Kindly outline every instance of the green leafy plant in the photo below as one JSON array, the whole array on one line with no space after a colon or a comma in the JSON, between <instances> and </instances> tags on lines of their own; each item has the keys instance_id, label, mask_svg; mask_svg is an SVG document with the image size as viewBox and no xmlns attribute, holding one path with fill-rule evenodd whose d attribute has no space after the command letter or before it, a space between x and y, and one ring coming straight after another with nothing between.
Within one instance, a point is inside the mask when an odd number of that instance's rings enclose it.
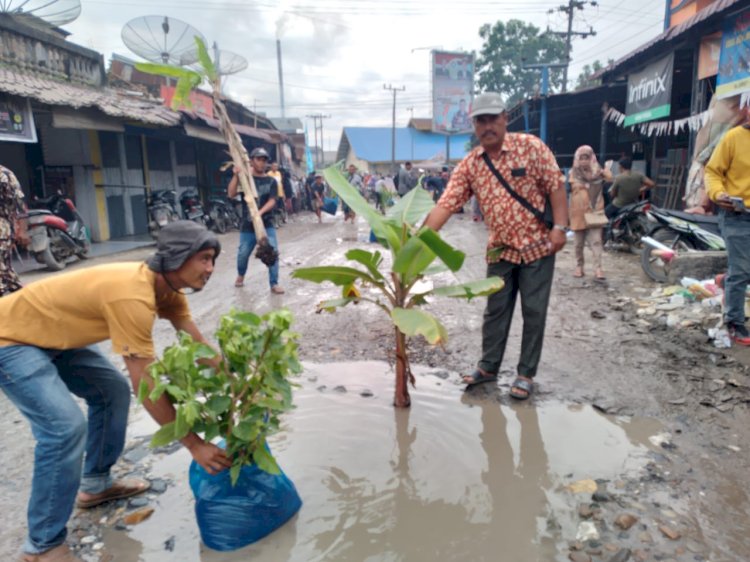
<instances>
[{"instance_id":1,"label":"green leafy plant","mask_svg":"<svg viewBox=\"0 0 750 562\"><path fill-rule=\"evenodd\" d=\"M212 347L194 340L187 334L181 331L178 343L167 348L162 357L149 367L150 380L141 380L137 399L155 401L166 393L176 410L175 421L162 426L152 438L151 446L158 447L183 438L191 431L201 434L207 442L222 436L226 443L226 453L232 461L231 478L235 483L243 465L255 464L264 471L275 474L280 472L278 465L266 446L267 437L279 429L280 415L292 407L292 384L288 377L301 371L297 353L297 334L291 331L292 314L284 308L261 316L248 312L232 311L222 317L215 336L222 352L218 368L210 367L205 360L216 358L217 353Z\"/></svg>"},{"instance_id":2,"label":"green leafy plant","mask_svg":"<svg viewBox=\"0 0 750 562\"><path fill-rule=\"evenodd\" d=\"M408 382L415 383L408 356L407 337L422 335L429 343L443 345L447 339L447 333L443 325L432 315L417 308L427 303L430 295L469 299L494 293L503 287L502 279L495 277L436 288L420 288L418 284L426 275L447 270L456 272L462 267L465 255L446 242L431 228L417 226L435 205L426 190L414 188L383 215L376 211L345 178L336 165L324 170L324 176L331 187L353 211L366 219L379 243L391 253L391 268L386 271L382 252L353 249L346 253L347 259L357 263L359 267L325 266L298 269L293 272L293 277L319 283L330 282L342 288L342 297L322 302L318 305L319 311L333 311L351 303L370 302L386 313L395 326L396 383L394 405L407 408L410 404ZM369 298L362 289L369 287L378 289L382 297ZM432 265L437 258L442 264Z\"/></svg>"}]
</instances>

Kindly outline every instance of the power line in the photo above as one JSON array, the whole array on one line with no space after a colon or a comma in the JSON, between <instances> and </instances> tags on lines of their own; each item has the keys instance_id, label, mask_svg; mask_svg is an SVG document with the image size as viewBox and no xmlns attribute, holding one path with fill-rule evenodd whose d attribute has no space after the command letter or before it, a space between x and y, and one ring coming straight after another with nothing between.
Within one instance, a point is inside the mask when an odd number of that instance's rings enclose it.
<instances>
[{"instance_id":1,"label":"power line","mask_svg":"<svg viewBox=\"0 0 750 562\"><path fill-rule=\"evenodd\" d=\"M389 84L387 85L383 84L383 89L392 91L393 96L393 100L392 119L391 158L392 170L394 174L396 173L395 158L395 132L396 110L396 100L397 92L401 91L405 91L405 86L399 87L401 88L395 87Z\"/></svg>"},{"instance_id":2,"label":"power line","mask_svg":"<svg viewBox=\"0 0 750 562\"><path fill-rule=\"evenodd\" d=\"M320 168L322 161L324 149L323 124L323 119L330 118L332 115L324 115L319 113L317 114L306 115L307 118L312 118L314 122L314 134L316 153L316 167ZM320 130L320 150L318 150L318 130Z\"/></svg>"},{"instance_id":3,"label":"power line","mask_svg":"<svg viewBox=\"0 0 750 562\"><path fill-rule=\"evenodd\" d=\"M598 2L594 0L568 0L568 6L559 6L556 10L567 14L567 32L561 32L548 30L548 33L555 35L566 37L565 65L563 69L563 74L562 93L567 92L568 72L571 57L571 41L573 36L579 36L583 38L597 35L591 26L590 31L586 32L573 31L573 24L576 10L582 11L585 5L598 6ZM554 8L548 13L555 13Z\"/></svg>"}]
</instances>

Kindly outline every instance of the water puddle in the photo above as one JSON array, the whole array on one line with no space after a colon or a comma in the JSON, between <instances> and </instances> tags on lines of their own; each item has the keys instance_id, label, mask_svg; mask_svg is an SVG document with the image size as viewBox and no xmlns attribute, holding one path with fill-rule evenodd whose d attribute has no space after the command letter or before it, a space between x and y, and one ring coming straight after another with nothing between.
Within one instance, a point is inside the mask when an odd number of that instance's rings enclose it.
<instances>
[{"instance_id":1,"label":"water puddle","mask_svg":"<svg viewBox=\"0 0 750 562\"><path fill-rule=\"evenodd\" d=\"M295 398L297 408L286 417L284 431L270 443L282 467L295 483L305 505L286 526L248 548L231 553L217 553L201 545L186 477L190 456L183 450L153 460L152 476L171 478L177 483L152 501L154 516L127 531L107 530L104 535L105 548L119 562L160 562L166 559L207 562L251 560L296 561L380 561L491 560L536 561L567 560L568 542L576 534L578 502L589 500L590 495L575 495L564 488L572 482L587 478L614 480L639 473L654 446L647 439L662 429L656 420L608 417L588 407L551 402L507 406L492 400L473 401L453 381L432 370L419 370L410 411L392 408L393 375L387 365L376 362L307 365ZM153 433L155 426L143 419L133 425L131 437Z\"/></svg>"}]
</instances>

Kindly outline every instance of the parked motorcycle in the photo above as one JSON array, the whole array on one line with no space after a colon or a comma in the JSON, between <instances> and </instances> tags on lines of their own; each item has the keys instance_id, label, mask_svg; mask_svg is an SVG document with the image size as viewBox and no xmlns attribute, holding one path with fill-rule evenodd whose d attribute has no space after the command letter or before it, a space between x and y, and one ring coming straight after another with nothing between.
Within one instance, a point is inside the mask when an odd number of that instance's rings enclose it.
<instances>
[{"instance_id":1,"label":"parked motorcycle","mask_svg":"<svg viewBox=\"0 0 750 562\"><path fill-rule=\"evenodd\" d=\"M190 189L183 192L179 197L180 204L184 218L205 225L208 219L204 211L199 195L195 190Z\"/></svg>"},{"instance_id":2,"label":"parked motorcycle","mask_svg":"<svg viewBox=\"0 0 750 562\"><path fill-rule=\"evenodd\" d=\"M239 220L236 216L233 208L226 199L215 197L209 200L208 226L217 233L223 234L228 230L234 228L239 228Z\"/></svg>"},{"instance_id":3,"label":"parked motorcycle","mask_svg":"<svg viewBox=\"0 0 750 562\"><path fill-rule=\"evenodd\" d=\"M28 220L28 233L31 240L28 250L33 255L37 262L45 264L49 270L58 271L65 268L68 258L75 256L81 259L85 259L89 257L91 246L88 231L72 200L59 193L47 198L32 200L27 216Z\"/></svg>"},{"instance_id":4,"label":"parked motorcycle","mask_svg":"<svg viewBox=\"0 0 750 562\"><path fill-rule=\"evenodd\" d=\"M171 222L179 220L179 215L176 208L176 195L174 190L157 190L151 192L148 198L149 230L150 234L155 238L158 234L159 230Z\"/></svg>"},{"instance_id":5,"label":"parked motorcycle","mask_svg":"<svg viewBox=\"0 0 750 562\"><path fill-rule=\"evenodd\" d=\"M605 244L617 246L623 246L629 251L633 253L640 253L644 247L640 239L649 231L648 217L647 219L646 212L651 206L649 201L640 201L636 203L622 207L618 213L611 219L605 230Z\"/></svg>"},{"instance_id":6,"label":"parked motorcycle","mask_svg":"<svg viewBox=\"0 0 750 562\"><path fill-rule=\"evenodd\" d=\"M641 262L643 270L652 280L662 283L667 281L670 261L673 253L683 251L722 251L726 249L725 243L720 233L717 216L695 214L659 208L652 206L647 213L650 221L656 223L649 233L641 255ZM658 244L648 244L649 240L654 240Z\"/></svg>"}]
</instances>

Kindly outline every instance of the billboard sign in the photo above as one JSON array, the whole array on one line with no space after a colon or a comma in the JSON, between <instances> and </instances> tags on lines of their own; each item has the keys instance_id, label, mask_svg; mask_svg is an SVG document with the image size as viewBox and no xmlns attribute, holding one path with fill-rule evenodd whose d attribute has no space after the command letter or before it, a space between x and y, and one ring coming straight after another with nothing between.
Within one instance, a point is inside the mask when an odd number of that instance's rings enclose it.
<instances>
[{"instance_id":1,"label":"billboard sign","mask_svg":"<svg viewBox=\"0 0 750 562\"><path fill-rule=\"evenodd\" d=\"M726 20L723 30L716 90L717 97L721 99L750 91L750 9Z\"/></svg>"},{"instance_id":2,"label":"billboard sign","mask_svg":"<svg viewBox=\"0 0 750 562\"><path fill-rule=\"evenodd\" d=\"M473 129L469 114L473 98L474 80L474 55L470 53L463 53L439 51L432 51L432 62L431 66L433 114L432 126L433 131L447 133L464 133Z\"/></svg>"},{"instance_id":3,"label":"billboard sign","mask_svg":"<svg viewBox=\"0 0 750 562\"><path fill-rule=\"evenodd\" d=\"M623 125L628 126L669 116L671 109L671 95L674 65L674 52L669 55L648 65L641 71L628 76L626 115Z\"/></svg>"},{"instance_id":4,"label":"billboard sign","mask_svg":"<svg viewBox=\"0 0 750 562\"><path fill-rule=\"evenodd\" d=\"M0 93L0 141L36 143L37 139L31 106L29 100L6 95Z\"/></svg>"}]
</instances>

